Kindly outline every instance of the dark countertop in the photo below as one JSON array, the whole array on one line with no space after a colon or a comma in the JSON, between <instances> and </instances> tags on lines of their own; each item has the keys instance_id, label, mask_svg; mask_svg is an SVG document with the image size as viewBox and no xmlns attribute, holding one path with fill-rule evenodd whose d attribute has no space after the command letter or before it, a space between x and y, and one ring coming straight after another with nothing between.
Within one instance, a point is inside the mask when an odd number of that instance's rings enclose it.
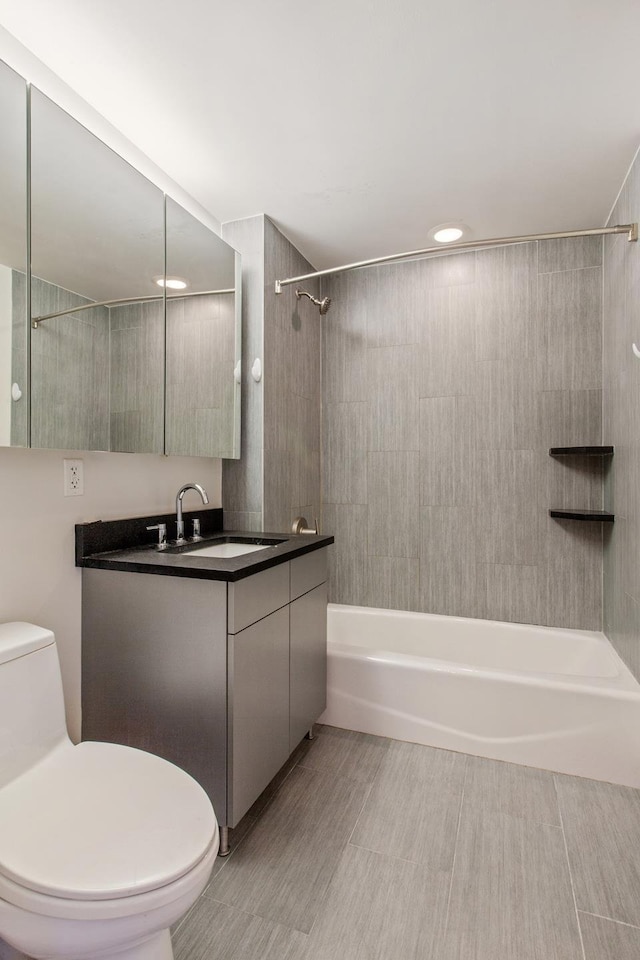
<instances>
[{"instance_id":1,"label":"dark countertop","mask_svg":"<svg viewBox=\"0 0 640 960\"><path fill-rule=\"evenodd\" d=\"M185 518L197 516L203 519L203 540L159 552L153 545L153 533L146 533L146 526L159 521L161 517L134 518L128 521L109 521L76 525L76 565L83 567L190 578L230 581L235 581L332 544L335 537L327 535L299 535L280 533L260 533L253 531L225 531L211 528L222 524L222 511L200 511L185 513ZM186 556L184 552L236 537L241 537L256 544L270 540L283 541L266 549L227 559L208 557ZM212 517L215 512L219 517Z\"/></svg>"}]
</instances>

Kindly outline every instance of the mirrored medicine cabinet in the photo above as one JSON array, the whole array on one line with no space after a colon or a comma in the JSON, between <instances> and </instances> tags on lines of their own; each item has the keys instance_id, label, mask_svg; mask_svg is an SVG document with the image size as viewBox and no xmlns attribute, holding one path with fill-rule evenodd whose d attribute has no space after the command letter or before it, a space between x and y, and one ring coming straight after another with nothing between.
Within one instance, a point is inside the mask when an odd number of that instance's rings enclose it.
<instances>
[{"instance_id":1,"label":"mirrored medicine cabinet","mask_svg":"<svg viewBox=\"0 0 640 960\"><path fill-rule=\"evenodd\" d=\"M240 255L41 92L0 61L0 445L87 451L91 450L232 458L240 456Z\"/></svg>"}]
</instances>

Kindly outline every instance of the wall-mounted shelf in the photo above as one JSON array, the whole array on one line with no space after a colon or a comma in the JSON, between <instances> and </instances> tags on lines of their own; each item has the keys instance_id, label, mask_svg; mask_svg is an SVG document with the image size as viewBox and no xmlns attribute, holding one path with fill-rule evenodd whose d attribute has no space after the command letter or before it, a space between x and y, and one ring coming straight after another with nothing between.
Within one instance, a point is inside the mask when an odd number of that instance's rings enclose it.
<instances>
[{"instance_id":1,"label":"wall-mounted shelf","mask_svg":"<svg viewBox=\"0 0 640 960\"><path fill-rule=\"evenodd\" d=\"M549 455L554 457L577 456L602 457L613 456L614 450L613 446L577 446L573 447L555 447L549 449Z\"/></svg>"},{"instance_id":2,"label":"wall-mounted shelf","mask_svg":"<svg viewBox=\"0 0 640 960\"><path fill-rule=\"evenodd\" d=\"M590 521L613 522L615 518L614 514L601 510L565 509L549 509L549 514L552 518L585 521Z\"/></svg>"}]
</instances>

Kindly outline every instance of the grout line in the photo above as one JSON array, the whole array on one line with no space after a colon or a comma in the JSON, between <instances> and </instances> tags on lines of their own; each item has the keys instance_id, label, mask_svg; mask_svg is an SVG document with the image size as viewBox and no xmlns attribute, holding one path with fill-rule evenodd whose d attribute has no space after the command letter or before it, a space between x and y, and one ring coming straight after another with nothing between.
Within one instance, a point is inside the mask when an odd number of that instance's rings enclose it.
<instances>
[{"instance_id":1,"label":"grout line","mask_svg":"<svg viewBox=\"0 0 640 960\"><path fill-rule=\"evenodd\" d=\"M384 853L380 851L364 845L355 843L349 840L347 846L352 846L356 849L361 849L370 852L379 857L411 864L419 867L422 861L418 860L413 860L395 855L394 854Z\"/></svg>"},{"instance_id":2,"label":"grout line","mask_svg":"<svg viewBox=\"0 0 640 960\"><path fill-rule=\"evenodd\" d=\"M446 908L443 926L442 940L443 944L446 943L446 939L450 910L450 906L452 894L459 840L460 831L465 794L466 780L468 772L468 755L465 760L465 772L459 806L458 818L454 848L454 852L452 864Z\"/></svg>"},{"instance_id":3,"label":"grout line","mask_svg":"<svg viewBox=\"0 0 640 960\"><path fill-rule=\"evenodd\" d=\"M353 827L348 837L346 845L350 845L351 841L359 822L367 802L373 790L375 779L374 779L369 786L369 788L365 796L360 810L356 819Z\"/></svg>"},{"instance_id":4,"label":"grout line","mask_svg":"<svg viewBox=\"0 0 640 960\"><path fill-rule=\"evenodd\" d=\"M640 927L636 925L623 921L617 919L594 913L590 911L582 910L577 911L582 914L591 916L608 921L608 922L615 923L622 926L629 927L640 931Z\"/></svg>"},{"instance_id":5,"label":"grout line","mask_svg":"<svg viewBox=\"0 0 640 960\"><path fill-rule=\"evenodd\" d=\"M275 927L279 927L288 931L297 933L308 938L309 934L297 927L291 926L281 920L274 920L273 918L257 913L252 912L243 908L216 898L210 898L210 903L215 903L248 917L254 918L267 923Z\"/></svg>"},{"instance_id":6,"label":"grout line","mask_svg":"<svg viewBox=\"0 0 640 960\"><path fill-rule=\"evenodd\" d=\"M587 960L582 933L576 897L573 877L572 873L564 824L564 820L557 785L557 778L554 774L553 780L560 819L565 852L565 856L568 870L576 920L582 952L583 960Z\"/></svg>"},{"instance_id":7,"label":"grout line","mask_svg":"<svg viewBox=\"0 0 640 960\"><path fill-rule=\"evenodd\" d=\"M373 787L373 781L369 786L363 801L363 802L349 837L335 860L332 872L320 896L323 904L326 903L326 899L339 865L346 850L350 843L352 837L371 792ZM310 929L307 934L310 937L315 927L321 912L320 907L317 911ZM356 781L350 781L356 785Z\"/></svg>"}]
</instances>

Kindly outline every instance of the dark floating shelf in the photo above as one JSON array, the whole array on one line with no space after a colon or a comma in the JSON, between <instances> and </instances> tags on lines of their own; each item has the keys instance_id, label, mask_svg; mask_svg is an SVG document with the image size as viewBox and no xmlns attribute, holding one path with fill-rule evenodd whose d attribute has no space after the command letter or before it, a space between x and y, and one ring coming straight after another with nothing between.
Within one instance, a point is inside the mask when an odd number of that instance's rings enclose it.
<instances>
[{"instance_id":1,"label":"dark floating shelf","mask_svg":"<svg viewBox=\"0 0 640 960\"><path fill-rule=\"evenodd\" d=\"M582 521L591 521L614 522L615 515L606 511L598 510L566 509L549 509L549 515L554 518Z\"/></svg>"},{"instance_id":2,"label":"dark floating shelf","mask_svg":"<svg viewBox=\"0 0 640 960\"><path fill-rule=\"evenodd\" d=\"M549 449L549 455L558 457L571 456L579 456L600 457L613 456L614 450L613 446L577 446L575 447L557 447Z\"/></svg>"}]
</instances>

